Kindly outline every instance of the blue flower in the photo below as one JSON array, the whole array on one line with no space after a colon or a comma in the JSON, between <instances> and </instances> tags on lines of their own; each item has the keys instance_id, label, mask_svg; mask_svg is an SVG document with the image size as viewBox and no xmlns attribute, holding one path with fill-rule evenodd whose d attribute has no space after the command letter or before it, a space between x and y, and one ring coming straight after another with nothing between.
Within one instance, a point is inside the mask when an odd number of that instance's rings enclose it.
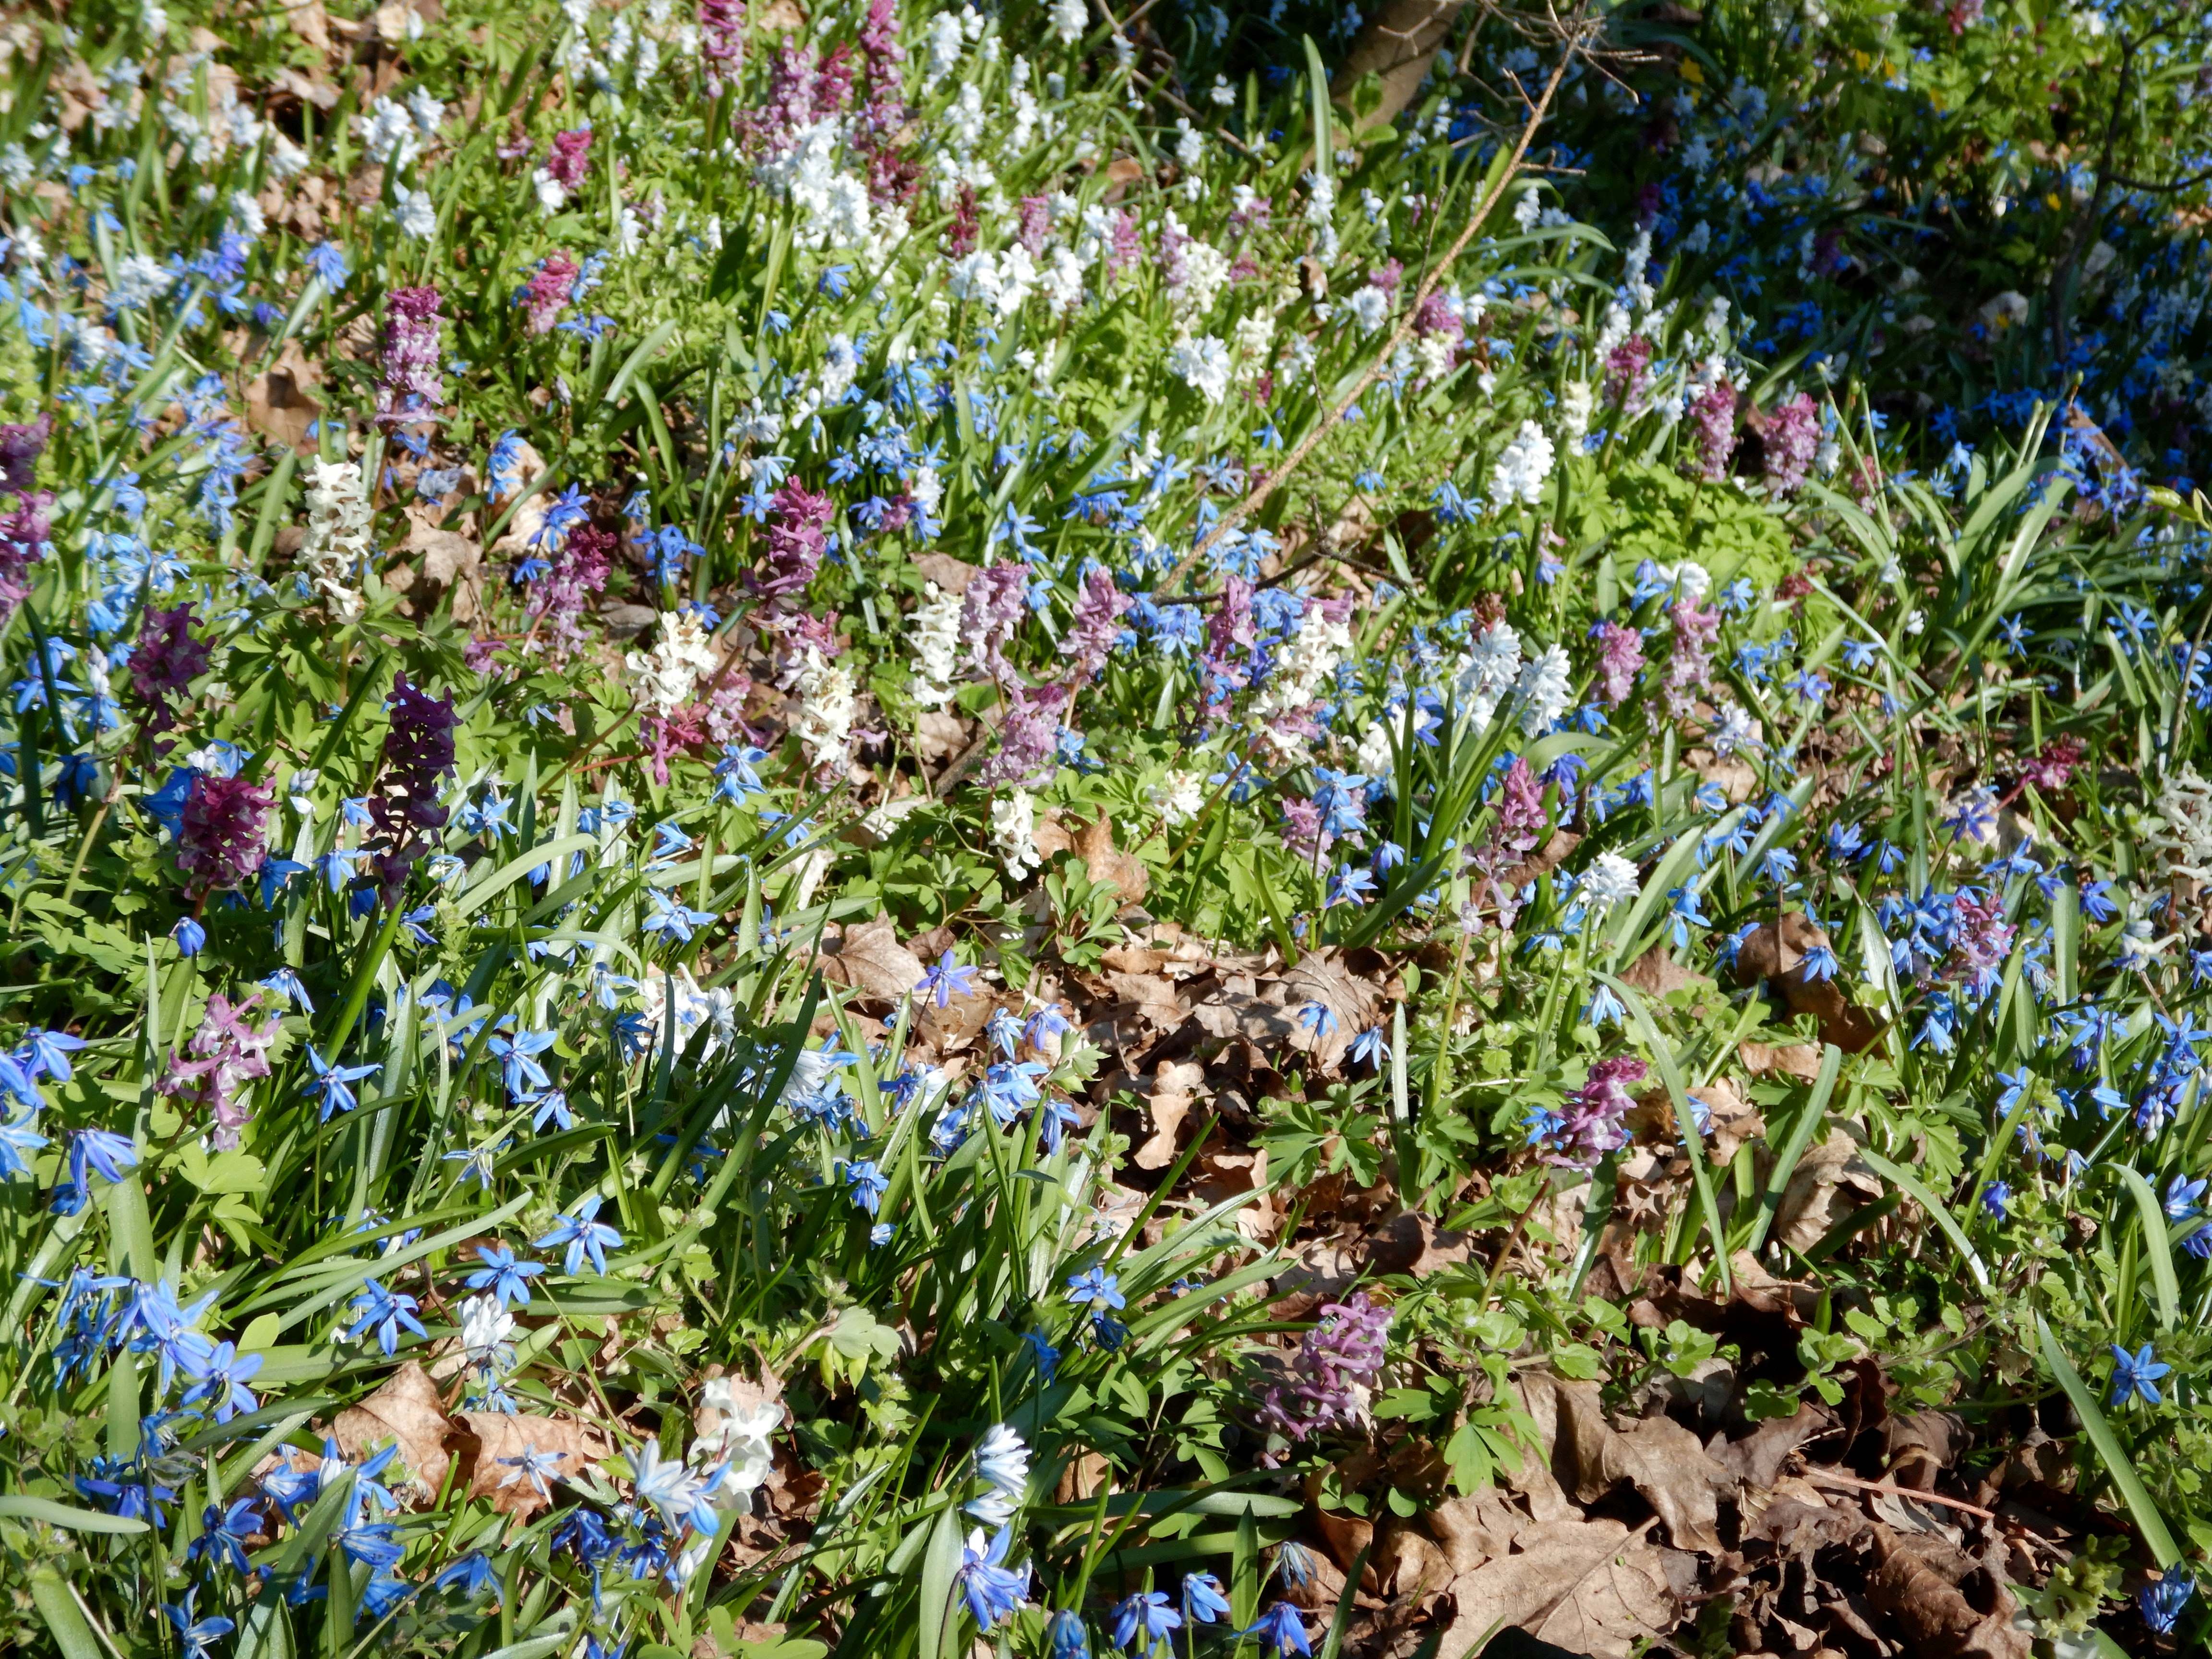
<instances>
[{"instance_id":1,"label":"blue flower","mask_svg":"<svg viewBox=\"0 0 2212 1659\"><path fill-rule=\"evenodd\" d=\"M193 1607L197 1589L186 1591L181 1604L164 1604L161 1611L177 1630L183 1650L183 1659L206 1659L214 1643L236 1629L233 1620L216 1614L204 1619L198 1619Z\"/></svg>"},{"instance_id":2,"label":"blue flower","mask_svg":"<svg viewBox=\"0 0 2212 1659\"><path fill-rule=\"evenodd\" d=\"M427 1339L427 1332L415 1316L418 1299L403 1292L393 1292L372 1278L355 1298L350 1307L359 1317L345 1334L348 1340L359 1340L364 1332L374 1330L381 1352L388 1357L395 1352L399 1329L404 1328Z\"/></svg>"},{"instance_id":3,"label":"blue flower","mask_svg":"<svg viewBox=\"0 0 2212 1659\"><path fill-rule=\"evenodd\" d=\"M2168 1182L2163 1200L2164 1212L2170 1221L2178 1222L2186 1219L2197 1213L2208 1185L2206 1179L2190 1180L2184 1175L2176 1174Z\"/></svg>"},{"instance_id":4,"label":"blue flower","mask_svg":"<svg viewBox=\"0 0 2212 1659\"><path fill-rule=\"evenodd\" d=\"M1254 1625L1240 1634L1257 1638L1265 1650L1274 1654L1310 1655L1311 1650L1300 1611L1289 1602L1278 1601L1268 1607Z\"/></svg>"},{"instance_id":5,"label":"blue flower","mask_svg":"<svg viewBox=\"0 0 2212 1659\"><path fill-rule=\"evenodd\" d=\"M337 1066L325 1060L313 1044L307 1048L309 1066L314 1075L303 1091L322 1102L318 1121L327 1121L334 1112L351 1112L358 1106L358 1099L348 1085L362 1079L381 1068L376 1064L348 1067Z\"/></svg>"},{"instance_id":6,"label":"blue flower","mask_svg":"<svg viewBox=\"0 0 2212 1659\"><path fill-rule=\"evenodd\" d=\"M2179 1571L2169 1571L2157 1582L2144 1585L2137 1593L2138 1607L2146 1624L2160 1635L2171 1634L2182 1612L2192 1599L2196 1587L2192 1577Z\"/></svg>"},{"instance_id":7,"label":"blue flower","mask_svg":"<svg viewBox=\"0 0 2212 1659\"><path fill-rule=\"evenodd\" d=\"M254 1499L242 1498L234 1501L226 1508L210 1504L204 1511L201 1534L188 1550L188 1559L210 1559L245 1577L251 1571L245 1552L246 1541L262 1530L262 1516Z\"/></svg>"},{"instance_id":8,"label":"blue flower","mask_svg":"<svg viewBox=\"0 0 2212 1659\"><path fill-rule=\"evenodd\" d=\"M471 1601L483 1597L495 1581L495 1576L490 1559L482 1550L472 1550L450 1564L433 1578L433 1586L438 1589L458 1589Z\"/></svg>"},{"instance_id":9,"label":"blue flower","mask_svg":"<svg viewBox=\"0 0 2212 1659\"><path fill-rule=\"evenodd\" d=\"M888 1188L889 1180L872 1160L852 1160L844 1165L844 1177L852 1202L871 1216L878 1214L882 1199Z\"/></svg>"},{"instance_id":10,"label":"blue flower","mask_svg":"<svg viewBox=\"0 0 2212 1659\"><path fill-rule=\"evenodd\" d=\"M1390 1048L1379 1024L1362 1032L1351 1043L1348 1052L1352 1060L1370 1065L1378 1071L1389 1061Z\"/></svg>"},{"instance_id":11,"label":"blue flower","mask_svg":"<svg viewBox=\"0 0 2212 1659\"><path fill-rule=\"evenodd\" d=\"M1094 1266L1066 1279L1066 1300L1078 1305L1091 1305L1096 1310L1120 1310L1126 1307L1126 1300L1118 1287L1118 1277Z\"/></svg>"},{"instance_id":12,"label":"blue flower","mask_svg":"<svg viewBox=\"0 0 2212 1659\"><path fill-rule=\"evenodd\" d=\"M662 891L653 893L653 913L642 924L644 932L662 933L666 939L680 943L690 943L696 928L714 922L716 919L714 913L694 910Z\"/></svg>"},{"instance_id":13,"label":"blue flower","mask_svg":"<svg viewBox=\"0 0 2212 1659\"><path fill-rule=\"evenodd\" d=\"M61 1081L70 1081L73 1074L69 1055L87 1047L86 1040L67 1033L35 1028L28 1031L16 1054L33 1078L45 1077Z\"/></svg>"},{"instance_id":14,"label":"blue flower","mask_svg":"<svg viewBox=\"0 0 2212 1659\"><path fill-rule=\"evenodd\" d=\"M948 948L942 954L939 961L926 969L921 988L927 991L938 1009L946 1008L952 995L971 997L975 994L973 985L977 969L957 963L951 950Z\"/></svg>"},{"instance_id":15,"label":"blue flower","mask_svg":"<svg viewBox=\"0 0 2212 1659\"><path fill-rule=\"evenodd\" d=\"M588 1258L595 1273L604 1277L607 1271L605 1252L608 1247L619 1248L623 1240L619 1231L595 1219L603 1201L600 1194L592 1194L579 1200L570 1215L556 1216L556 1224L551 1231L533 1241L535 1249L565 1245L564 1271L573 1277L580 1273L584 1261Z\"/></svg>"},{"instance_id":16,"label":"blue flower","mask_svg":"<svg viewBox=\"0 0 2212 1659\"><path fill-rule=\"evenodd\" d=\"M195 918L186 917L179 920L172 931L171 936L180 954L187 957L197 956L205 945L207 937L205 928Z\"/></svg>"},{"instance_id":17,"label":"blue flower","mask_svg":"<svg viewBox=\"0 0 2212 1659\"><path fill-rule=\"evenodd\" d=\"M1048 1626L1049 1659L1090 1659L1087 1631L1079 1615L1073 1611L1063 1609L1054 1613Z\"/></svg>"},{"instance_id":18,"label":"blue flower","mask_svg":"<svg viewBox=\"0 0 2212 1659\"><path fill-rule=\"evenodd\" d=\"M1042 1382L1048 1386L1053 1381L1061 1358L1060 1351L1051 1344L1041 1333L1031 1331L1024 1334L1024 1340L1030 1352Z\"/></svg>"},{"instance_id":19,"label":"blue flower","mask_svg":"<svg viewBox=\"0 0 2212 1659\"><path fill-rule=\"evenodd\" d=\"M557 1041L556 1034L550 1030L538 1032L523 1031L512 1037L495 1036L487 1041L488 1050L501 1062L502 1079L511 1101L519 1103L537 1091L550 1086L550 1078L534 1056L552 1048Z\"/></svg>"},{"instance_id":20,"label":"blue flower","mask_svg":"<svg viewBox=\"0 0 2212 1659\"><path fill-rule=\"evenodd\" d=\"M1229 1615L1231 1609L1224 1589L1218 1578L1212 1573L1187 1574L1183 1582L1184 1605L1194 1624L1211 1624Z\"/></svg>"},{"instance_id":21,"label":"blue flower","mask_svg":"<svg viewBox=\"0 0 2212 1659\"><path fill-rule=\"evenodd\" d=\"M2158 1405L2163 1398L2155 1383L2170 1372L2171 1366L2155 1358L2152 1346L2147 1342L2132 1356L2124 1348L2114 1345L2111 1351L2114 1358L2113 1389L2109 1403L2115 1408L2125 1405L2132 1396L2140 1396L2147 1404Z\"/></svg>"},{"instance_id":22,"label":"blue flower","mask_svg":"<svg viewBox=\"0 0 2212 1659\"><path fill-rule=\"evenodd\" d=\"M512 1249L498 1245L479 1245L476 1253L485 1267L470 1273L465 1282L471 1290L490 1289L502 1304L527 1305L532 1301L528 1279L546 1272L544 1263L519 1261Z\"/></svg>"},{"instance_id":23,"label":"blue flower","mask_svg":"<svg viewBox=\"0 0 2212 1659\"><path fill-rule=\"evenodd\" d=\"M1115 1607L1111 1615L1115 1640L1123 1649L1151 1648L1183 1624L1182 1615L1174 1610L1166 1594L1155 1590L1131 1594Z\"/></svg>"},{"instance_id":24,"label":"blue flower","mask_svg":"<svg viewBox=\"0 0 2212 1659\"><path fill-rule=\"evenodd\" d=\"M1009 1570L1003 1565L1011 1538L1010 1531L1002 1528L985 1547L980 1530L970 1534L963 1553L963 1563L957 1576L957 1583L970 1613L980 1629L988 1630L1012 1614L1029 1594L1030 1569Z\"/></svg>"},{"instance_id":25,"label":"blue flower","mask_svg":"<svg viewBox=\"0 0 2212 1659\"><path fill-rule=\"evenodd\" d=\"M2000 1180L1990 1182L1984 1189L1980 1196L1980 1201L1984 1208L1991 1217L1999 1221L2006 1219L2012 1191L2007 1183Z\"/></svg>"}]
</instances>

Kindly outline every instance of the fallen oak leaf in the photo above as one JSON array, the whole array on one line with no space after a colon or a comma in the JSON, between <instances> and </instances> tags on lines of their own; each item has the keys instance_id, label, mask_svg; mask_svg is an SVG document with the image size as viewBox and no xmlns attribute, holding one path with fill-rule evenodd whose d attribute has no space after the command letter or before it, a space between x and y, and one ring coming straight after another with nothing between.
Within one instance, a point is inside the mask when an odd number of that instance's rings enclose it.
<instances>
[{"instance_id":1,"label":"fallen oak leaf","mask_svg":"<svg viewBox=\"0 0 2212 1659\"><path fill-rule=\"evenodd\" d=\"M896 929L888 917L879 916L874 920L848 927L835 950L823 952L822 962L824 977L884 1001L893 1002L912 992L922 981L927 969L914 951L897 942Z\"/></svg>"},{"instance_id":2,"label":"fallen oak leaf","mask_svg":"<svg viewBox=\"0 0 2212 1659\"><path fill-rule=\"evenodd\" d=\"M1157 1068L1150 1097L1150 1113L1153 1126L1152 1136L1135 1152L1133 1160L1138 1168L1151 1170L1164 1169L1174 1162L1178 1152L1177 1136L1182 1124L1204 1085L1205 1068L1197 1063L1166 1061Z\"/></svg>"}]
</instances>

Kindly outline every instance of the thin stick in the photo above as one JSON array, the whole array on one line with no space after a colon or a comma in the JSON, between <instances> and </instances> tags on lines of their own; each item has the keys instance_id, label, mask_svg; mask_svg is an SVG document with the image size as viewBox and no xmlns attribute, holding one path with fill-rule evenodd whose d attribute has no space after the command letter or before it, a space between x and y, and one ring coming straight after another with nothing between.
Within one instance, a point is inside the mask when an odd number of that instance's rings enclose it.
<instances>
[{"instance_id":1,"label":"thin stick","mask_svg":"<svg viewBox=\"0 0 2212 1659\"><path fill-rule=\"evenodd\" d=\"M1486 221L1519 171L1565 72L1579 49L1579 38L1562 55L1522 129L1508 165L1484 198L1441 261L1431 267L1396 329L1331 416L1312 428L1297 443L1280 467L1273 470L1193 547L1155 590L1154 598L1169 593L1200 559L1267 501L1380 378L1395 353L1412 337L1421 307Z\"/></svg>"},{"instance_id":2,"label":"thin stick","mask_svg":"<svg viewBox=\"0 0 2212 1659\"><path fill-rule=\"evenodd\" d=\"M1995 1511L1931 1491L1900 1487L1892 1483L1870 1481L1825 1470L1808 1468L1805 1478L1817 1484L1831 1484L1865 1492L1921 1501L1964 1511L1988 1520L1996 1520Z\"/></svg>"}]
</instances>

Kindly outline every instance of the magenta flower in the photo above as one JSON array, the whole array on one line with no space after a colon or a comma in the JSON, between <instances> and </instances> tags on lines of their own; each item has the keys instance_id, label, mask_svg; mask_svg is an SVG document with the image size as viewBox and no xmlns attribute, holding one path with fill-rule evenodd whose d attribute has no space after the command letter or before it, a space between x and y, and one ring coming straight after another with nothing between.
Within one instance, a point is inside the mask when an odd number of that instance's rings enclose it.
<instances>
[{"instance_id":1,"label":"magenta flower","mask_svg":"<svg viewBox=\"0 0 2212 1659\"><path fill-rule=\"evenodd\" d=\"M719 96L725 76L732 76L742 59L744 40L745 12L743 0L698 0L696 14L701 55L708 66L708 89L710 96Z\"/></svg>"},{"instance_id":2,"label":"magenta flower","mask_svg":"<svg viewBox=\"0 0 2212 1659\"><path fill-rule=\"evenodd\" d=\"M781 601L802 592L811 582L827 548L827 527L835 514L834 503L825 495L814 494L793 480L776 490L767 532L766 574L754 579L755 590L770 600Z\"/></svg>"},{"instance_id":3,"label":"magenta flower","mask_svg":"<svg viewBox=\"0 0 2212 1659\"><path fill-rule=\"evenodd\" d=\"M1674 630L1674 647L1663 680L1668 712L1677 718L1694 713L1695 694L1711 685L1711 652L1717 638L1722 617L1717 607L1703 606L1686 598L1673 605L1671 615Z\"/></svg>"},{"instance_id":4,"label":"magenta flower","mask_svg":"<svg viewBox=\"0 0 2212 1659\"><path fill-rule=\"evenodd\" d=\"M528 332L539 336L551 331L559 315L570 301L580 268L566 253L556 252L546 258L526 286L522 298Z\"/></svg>"},{"instance_id":5,"label":"magenta flower","mask_svg":"<svg viewBox=\"0 0 2212 1659\"><path fill-rule=\"evenodd\" d=\"M157 1091L184 1103L206 1107L216 1126L210 1138L219 1150L234 1149L251 1115L238 1095L244 1084L270 1075L266 1054L278 1034L278 1020L274 1014L257 1028L249 1018L259 1011L260 994L258 990L234 1006L219 992L210 998L199 1026L181 1054L173 1051Z\"/></svg>"},{"instance_id":6,"label":"magenta flower","mask_svg":"<svg viewBox=\"0 0 2212 1659\"><path fill-rule=\"evenodd\" d=\"M1572 1167L1592 1168L1602 1156L1626 1145L1630 1136L1621 1120L1634 1102L1626 1085L1643 1081L1647 1073L1644 1062L1632 1056L1617 1056L1592 1065L1583 1085L1569 1096L1552 1137L1557 1150L1547 1155L1550 1162Z\"/></svg>"},{"instance_id":7,"label":"magenta flower","mask_svg":"<svg viewBox=\"0 0 2212 1659\"><path fill-rule=\"evenodd\" d=\"M195 776L182 810L179 834L179 863L190 878L190 890L198 898L211 891L239 888L257 873L266 857L266 817L273 801L273 790L241 775L225 778L204 771Z\"/></svg>"},{"instance_id":8,"label":"magenta flower","mask_svg":"<svg viewBox=\"0 0 2212 1659\"><path fill-rule=\"evenodd\" d=\"M26 424L0 423L0 491L25 495L31 491L34 483L35 464L44 452L51 434L52 416L43 413L33 422Z\"/></svg>"},{"instance_id":9,"label":"magenta flower","mask_svg":"<svg viewBox=\"0 0 2212 1659\"><path fill-rule=\"evenodd\" d=\"M958 630L977 667L1000 680L1012 679L1013 670L1004 652L1022 618L1025 606L1026 580L1024 571L1017 564L1001 563L985 568L973 578L965 592Z\"/></svg>"},{"instance_id":10,"label":"magenta flower","mask_svg":"<svg viewBox=\"0 0 2212 1659\"><path fill-rule=\"evenodd\" d=\"M5 623L27 594L29 568L42 560L50 544L51 526L48 513L54 499L51 492L38 490L20 491L17 507L0 514L0 623Z\"/></svg>"},{"instance_id":11,"label":"magenta flower","mask_svg":"<svg viewBox=\"0 0 2212 1659\"><path fill-rule=\"evenodd\" d=\"M544 170L549 177L571 192L580 189L587 181L592 133L588 125L573 130L557 132L552 139Z\"/></svg>"},{"instance_id":12,"label":"magenta flower","mask_svg":"<svg viewBox=\"0 0 2212 1659\"><path fill-rule=\"evenodd\" d=\"M1650 363L1654 350L1650 342L1639 335L1634 336L1607 355L1603 386L1603 401L1608 405L1618 405L1628 415L1643 413L1650 383Z\"/></svg>"},{"instance_id":13,"label":"magenta flower","mask_svg":"<svg viewBox=\"0 0 2212 1659\"><path fill-rule=\"evenodd\" d=\"M1054 771L1061 722L1060 710L1068 697L1068 688L1056 684L1034 689L1015 687L1009 692L1006 713L999 731L1000 749L981 770L979 780L988 787L1012 784L1031 788L1048 781Z\"/></svg>"}]
</instances>

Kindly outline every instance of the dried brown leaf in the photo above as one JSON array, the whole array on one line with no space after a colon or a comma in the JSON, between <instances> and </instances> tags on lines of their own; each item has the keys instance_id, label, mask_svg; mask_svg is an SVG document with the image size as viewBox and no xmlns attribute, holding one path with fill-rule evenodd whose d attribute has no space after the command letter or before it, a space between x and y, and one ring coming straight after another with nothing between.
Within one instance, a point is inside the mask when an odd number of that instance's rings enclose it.
<instances>
[{"instance_id":1,"label":"dried brown leaf","mask_svg":"<svg viewBox=\"0 0 2212 1659\"><path fill-rule=\"evenodd\" d=\"M921 958L898 941L895 927L888 917L882 916L847 927L836 951L823 956L824 977L882 1000L893 1001L908 994L923 981L926 970Z\"/></svg>"},{"instance_id":2,"label":"dried brown leaf","mask_svg":"<svg viewBox=\"0 0 2212 1659\"><path fill-rule=\"evenodd\" d=\"M245 386L247 424L252 431L305 453L314 447L307 430L323 414L323 406L315 395L323 384L319 372L305 358L296 342L288 342L275 361Z\"/></svg>"},{"instance_id":3,"label":"dried brown leaf","mask_svg":"<svg viewBox=\"0 0 2212 1659\"><path fill-rule=\"evenodd\" d=\"M1874 1543L1880 1564L1869 1583L1869 1601L1893 1620L1909 1651L1925 1659L2032 1659L2032 1633L2014 1622L2019 1606L2008 1584L1984 1566L1942 1539L1926 1534L1902 1535L1877 1526Z\"/></svg>"},{"instance_id":4,"label":"dried brown leaf","mask_svg":"<svg viewBox=\"0 0 2212 1659\"><path fill-rule=\"evenodd\" d=\"M1111 819L1102 808L1096 820L1079 826L1073 834L1073 848L1083 860L1091 882L1114 888L1127 903L1143 900L1149 888L1149 874L1142 862L1115 847Z\"/></svg>"},{"instance_id":5,"label":"dried brown leaf","mask_svg":"<svg viewBox=\"0 0 2212 1659\"><path fill-rule=\"evenodd\" d=\"M914 556L912 562L926 579L934 582L945 593L963 594L981 568L943 553L927 552Z\"/></svg>"},{"instance_id":6,"label":"dried brown leaf","mask_svg":"<svg viewBox=\"0 0 2212 1659\"><path fill-rule=\"evenodd\" d=\"M1452 1583L1455 1613L1437 1649L1436 1659L1469 1659L1499 1630L1518 1627L1548 1641L1562 1641L1553 1630L1568 1631L1572 1650L1599 1656L1626 1656L1638 1637L1654 1638L1673 1626L1675 1613L1653 1548L1617 1520L1574 1518L1537 1524L1519 1534L1517 1553L1486 1562Z\"/></svg>"},{"instance_id":7,"label":"dried brown leaf","mask_svg":"<svg viewBox=\"0 0 2212 1659\"><path fill-rule=\"evenodd\" d=\"M1177 1156L1179 1130L1204 1085L1205 1070L1201 1065L1187 1062L1164 1062L1157 1068L1150 1097L1150 1114L1154 1129L1151 1136L1134 1153L1133 1161L1139 1169L1155 1170L1166 1168Z\"/></svg>"},{"instance_id":8,"label":"dried brown leaf","mask_svg":"<svg viewBox=\"0 0 2212 1659\"><path fill-rule=\"evenodd\" d=\"M528 1456L556 1458L554 1468L538 1465L547 1483L570 1479L611 1455L612 1447L595 1429L579 1422L541 1415L462 1411L454 1415L474 1443L469 1472L468 1497L489 1498L495 1510L526 1521L550 1502L539 1492L527 1469L518 1461Z\"/></svg>"},{"instance_id":9,"label":"dried brown leaf","mask_svg":"<svg viewBox=\"0 0 2212 1659\"><path fill-rule=\"evenodd\" d=\"M1809 1083L1818 1079L1821 1062L1821 1049L1815 1044L1770 1045L1749 1040L1739 1045L1739 1055L1747 1070L1755 1075L1783 1074Z\"/></svg>"},{"instance_id":10,"label":"dried brown leaf","mask_svg":"<svg viewBox=\"0 0 2212 1659\"><path fill-rule=\"evenodd\" d=\"M386 1443L396 1442L410 1478L407 1487L416 1507L428 1506L441 1486L452 1461L445 1443L452 1426L436 1387L421 1364L410 1359L398 1368L380 1389L363 1401L335 1414L330 1433L348 1461L360 1462Z\"/></svg>"},{"instance_id":11,"label":"dried brown leaf","mask_svg":"<svg viewBox=\"0 0 2212 1659\"><path fill-rule=\"evenodd\" d=\"M1806 1152L1794 1169L1777 1209L1773 1236L1793 1251L1809 1250L1832 1227L1863 1205L1880 1197L1884 1190L1880 1177L1858 1158L1858 1145L1839 1128L1832 1131L1822 1144Z\"/></svg>"},{"instance_id":12,"label":"dried brown leaf","mask_svg":"<svg viewBox=\"0 0 2212 1659\"><path fill-rule=\"evenodd\" d=\"M1693 1432L1664 1416L1631 1419L1617 1427L1604 1415L1599 1384L1533 1373L1526 1381L1531 1405L1546 1392L1552 1397L1552 1470L1577 1503L1596 1503L1622 1480L1629 1481L1659 1516L1676 1547L1717 1555L1724 1549L1716 1529L1718 1495L1734 1486L1728 1471L1711 1459Z\"/></svg>"}]
</instances>

